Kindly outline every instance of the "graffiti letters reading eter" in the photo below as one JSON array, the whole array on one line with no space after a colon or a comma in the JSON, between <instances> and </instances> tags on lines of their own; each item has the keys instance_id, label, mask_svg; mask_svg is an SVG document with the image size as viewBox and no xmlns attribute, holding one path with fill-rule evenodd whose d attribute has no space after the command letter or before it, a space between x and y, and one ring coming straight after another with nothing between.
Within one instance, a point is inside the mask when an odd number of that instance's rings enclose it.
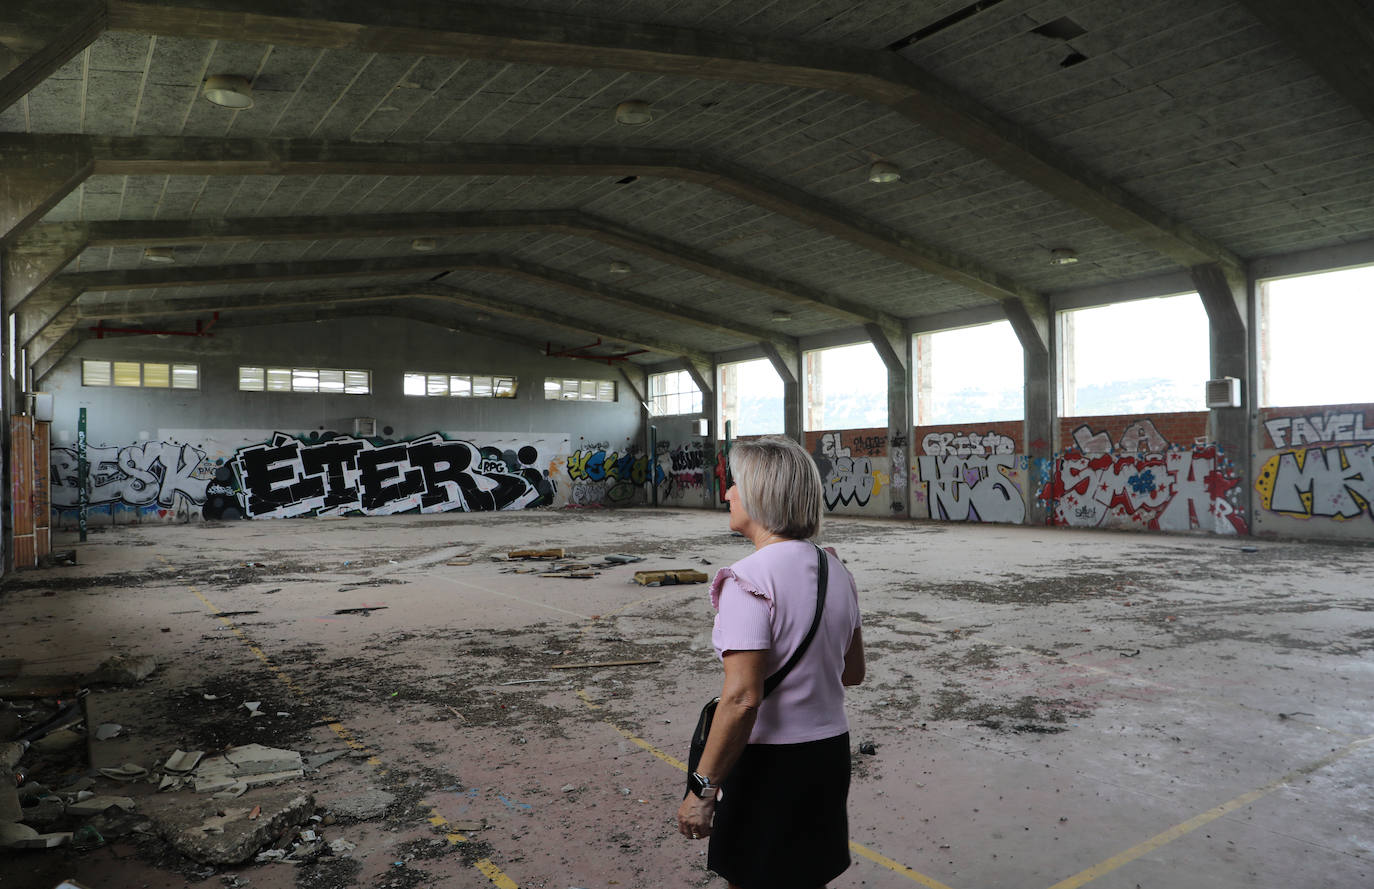
<instances>
[{"instance_id":1,"label":"graffiti letters reading eter","mask_svg":"<svg viewBox=\"0 0 1374 889\"><path fill-rule=\"evenodd\" d=\"M311 445L279 432L269 443L240 450L232 462L241 485L244 514L254 518L357 512L367 515L385 515L414 510L424 513L518 509L546 502L552 492L550 482L531 465L538 457L534 447L524 446L512 461L496 450L489 456L471 442L445 439L437 433L408 441L378 446L367 440L343 436Z\"/></svg>"}]
</instances>

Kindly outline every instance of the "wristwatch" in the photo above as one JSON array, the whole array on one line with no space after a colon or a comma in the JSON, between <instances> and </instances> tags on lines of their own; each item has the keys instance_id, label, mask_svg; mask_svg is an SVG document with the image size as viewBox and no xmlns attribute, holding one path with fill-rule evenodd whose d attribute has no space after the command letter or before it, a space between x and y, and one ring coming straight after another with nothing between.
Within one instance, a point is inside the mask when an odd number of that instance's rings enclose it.
<instances>
[{"instance_id":1,"label":"wristwatch","mask_svg":"<svg viewBox=\"0 0 1374 889\"><path fill-rule=\"evenodd\" d=\"M696 772L689 772L688 787L689 792L701 799L713 799L719 788L718 785L712 783L711 779Z\"/></svg>"}]
</instances>

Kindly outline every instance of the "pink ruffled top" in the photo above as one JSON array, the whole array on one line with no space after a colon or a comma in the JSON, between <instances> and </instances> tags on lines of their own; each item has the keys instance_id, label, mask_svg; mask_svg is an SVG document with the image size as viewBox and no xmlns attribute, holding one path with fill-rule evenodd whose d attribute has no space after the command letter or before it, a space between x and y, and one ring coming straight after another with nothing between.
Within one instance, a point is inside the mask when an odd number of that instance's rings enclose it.
<instances>
[{"instance_id":1,"label":"pink ruffled top","mask_svg":"<svg viewBox=\"0 0 1374 889\"><path fill-rule=\"evenodd\" d=\"M767 676L779 669L804 638L814 617L817 585L817 560L813 545L805 541L786 541L768 545L717 573L710 587L710 601L717 612L712 637L718 658L730 651L768 650ZM830 738L847 731L842 680L844 657L861 622L854 579L833 551L828 549L829 573L825 613L808 650L782 683L762 704L749 742L759 744L791 744Z\"/></svg>"}]
</instances>

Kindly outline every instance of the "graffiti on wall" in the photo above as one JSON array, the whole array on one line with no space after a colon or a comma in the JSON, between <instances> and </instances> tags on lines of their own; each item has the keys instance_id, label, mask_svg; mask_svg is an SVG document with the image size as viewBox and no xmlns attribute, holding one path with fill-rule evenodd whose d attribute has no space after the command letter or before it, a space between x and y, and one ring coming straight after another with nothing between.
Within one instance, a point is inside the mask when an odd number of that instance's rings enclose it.
<instances>
[{"instance_id":1,"label":"graffiti on wall","mask_svg":"<svg viewBox=\"0 0 1374 889\"><path fill-rule=\"evenodd\" d=\"M954 521L1019 523L1025 520L1026 506L1022 492L1016 481L1018 472L1026 469L1028 457L998 454L991 456L921 456L917 458L919 478L925 489L925 496L932 519Z\"/></svg>"},{"instance_id":2,"label":"graffiti on wall","mask_svg":"<svg viewBox=\"0 0 1374 889\"><path fill-rule=\"evenodd\" d=\"M1038 497L1050 506L1051 523L1077 527L1134 527L1171 531L1206 530L1222 534L1247 533L1246 521L1234 502L1240 480L1233 465L1215 444L1174 445L1168 442L1149 419L1131 424L1114 443L1108 433L1081 426L1073 433L1076 446L1055 459Z\"/></svg>"},{"instance_id":3,"label":"graffiti on wall","mask_svg":"<svg viewBox=\"0 0 1374 889\"><path fill-rule=\"evenodd\" d=\"M530 445L508 453L459 440L447 440L437 433L406 441L376 445L372 441L343 435L311 445L284 433L276 433L270 442L239 450L232 462L242 491L239 495L246 515L254 518L359 512L365 515L386 515L415 510L424 513L519 509L552 502L553 483L533 465L538 459L538 451Z\"/></svg>"},{"instance_id":4,"label":"graffiti on wall","mask_svg":"<svg viewBox=\"0 0 1374 889\"><path fill-rule=\"evenodd\" d=\"M819 437L813 457L816 461L820 472L826 506L831 511L842 505L867 506L871 499L881 488L883 480L874 470L869 456L854 456L850 448L842 444L840 433L825 433Z\"/></svg>"},{"instance_id":5,"label":"graffiti on wall","mask_svg":"<svg viewBox=\"0 0 1374 889\"><path fill-rule=\"evenodd\" d=\"M551 503L556 489L548 473L539 471L540 452L530 445L504 450L431 434L409 441L391 442L338 435L301 438L278 432L268 442L238 449L228 460L210 460L201 448L175 442L151 442L122 447L89 447L91 505L108 508L173 508L181 504L200 507L204 519L259 518L359 512L372 516L415 510L429 512L515 509ZM53 508L72 511L78 505L77 455L73 448L52 448Z\"/></svg>"},{"instance_id":6,"label":"graffiti on wall","mask_svg":"<svg viewBox=\"0 0 1374 889\"><path fill-rule=\"evenodd\" d=\"M1015 453L1015 443L1011 437L1000 433L990 431L985 433L976 433L933 432L925 435L922 440L922 449L924 454L936 457L962 457L996 455L1010 455Z\"/></svg>"},{"instance_id":7,"label":"graffiti on wall","mask_svg":"<svg viewBox=\"0 0 1374 889\"><path fill-rule=\"evenodd\" d=\"M624 453L612 450L607 443L583 445L567 458L567 472L572 485L568 501L573 505L582 506L605 504L622 504L630 502L649 480L650 462L647 455L627 449ZM663 482L664 471L661 465L654 462L654 484Z\"/></svg>"},{"instance_id":8,"label":"graffiti on wall","mask_svg":"<svg viewBox=\"0 0 1374 889\"><path fill-rule=\"evenodd\" d=\"M674 447L669 443L663 442L658 445L657 469L656 474L660 499L680 498L694 491L699 491L705 486L707 478L706 468L707 452L704 443L694 442Z\"/></svg>"},{"instance_id":9,"label":"graffiti on wall","mask_svg":"<svg viewBox=\"0 0 1374 889\"><path fill-rule=\"evenodd\" d=\"M123 447L107 446L87 446L89 481L89 504L94 507L118 505L172 509L180 505L203 505L216 470L204 451L188 444L164 442L143 442ZM79 499L78 456L75 448L54 447L50 449L52 507L60 510L77 508Z\"/></svg>"},{"instance_id":10,"label":"graffiti on wall","mask_svg":"<svg viewBox=\"0 0 1374 889\"><path fill-rule=\"evenodd\" d=\"M1347 520L1367 515L1374 519L1374 430L1365 426L1364 411L1345 412L1333 411L1321 414L1271 418L1263 423L1271 444L1279 452L1269 457L1256 473L1256 489L1262 508L1293 518Z\"/></svg>"}]
</instances>

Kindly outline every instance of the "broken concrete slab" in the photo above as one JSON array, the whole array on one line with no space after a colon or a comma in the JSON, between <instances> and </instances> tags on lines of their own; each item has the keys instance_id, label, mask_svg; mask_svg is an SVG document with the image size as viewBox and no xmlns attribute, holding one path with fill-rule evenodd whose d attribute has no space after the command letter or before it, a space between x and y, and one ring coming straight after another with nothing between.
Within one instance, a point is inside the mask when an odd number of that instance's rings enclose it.
<instances>
[{"instance_id":1,"label":"broken concrete slab","mask_svg":"<svg viewBox=\"0 0 1374 889\"><path fill-rule=\"evenodd\" d=\"M146 678L156 670L157 664L156 658L151 655L115 655L103 663L85 679L89 684L102 684L125 685L136 683Z\"/></svg>"},{"instance_id":2,"label":"broken concrete slab","mask_svg":"<svg viewBox=\"0 0 1374 889\"><path fill-rule=\"evenodd\" d=\"M194 773L194 787L199 792L221 791L240 782L253 786L304 777L304 769L301 755L295 751L272 748L257 744L230 748L220 755L203 759Z\"/></svg>"},{"instance_id":3,"label":"broken concrete slab","mask_svg":"<svg viewBox=\"0 0 1374 889\"><path fill-rule=\"evenodd\" d=\"M362 821L380 817L397 800L394 794L374 788L329 802L329 811L337 817Z\"/></svg>"},{"instance_id":4,"label":"broken concrete slab","mask_svg":"<svg viewBox=\"0 0 1374 889\"><path fill-rule=\"evenodd\" d=\"M512 559L559 559L564 558L565 552L563 548L557 548L533 549L524 549L512 550L507 553L507 558Z\"/></svg>"},{"instance_id":5,"label":"broken concrete slab","mask_svg":"<svg viewBox=\"0 0 1374 889\"><path fill-rule=\"evenodd\" d=\"M0 848L25 849L40 849L53 848L69 842L72 837L72 833L56 833L42 834L27 825L16 823L0 823Z\"/></svg>"},{"instance_id":6,"label":"broken concrete slab","mask_svg":"<svg viewBox=\"0 0 1374 889\"><path fill-rule=\"evenodd\" d=\"M133 799L129 797L98 795L67 804L67 812L72 815L85 816L103 813L109 808L114 807L127 811L132 811L135 805Z\"/></svg>"},{"instance_id":7,"label":"broken concrete slab","mask_svg":"<svg viewBox=\"0 0 1374 889\"><path fill-rule=\"evenodd\" d=\"M272 791L258 790L251 800L246 799L232 807L204 797L176 796L149 797L144 808L158 833L182 854L202 863L218 865L238 864L253 858L258 852L307 821L314 811L314 798L309 793L288 789ZM260 809L259 817L249 818L255 808Z\"/></svg>"},{"instance_id":8,"label":"broken concrete slab","mask_svg":"<svg viewBox=\"0 0 1374 889\"><path fill-rule=\"evenodd\" d=\"M665 570L634 572L634 582L644 586L659 586L664 585L706 583L709 578L705 573L691 569L669 569Z\"/></svg>"}]
</instances>

